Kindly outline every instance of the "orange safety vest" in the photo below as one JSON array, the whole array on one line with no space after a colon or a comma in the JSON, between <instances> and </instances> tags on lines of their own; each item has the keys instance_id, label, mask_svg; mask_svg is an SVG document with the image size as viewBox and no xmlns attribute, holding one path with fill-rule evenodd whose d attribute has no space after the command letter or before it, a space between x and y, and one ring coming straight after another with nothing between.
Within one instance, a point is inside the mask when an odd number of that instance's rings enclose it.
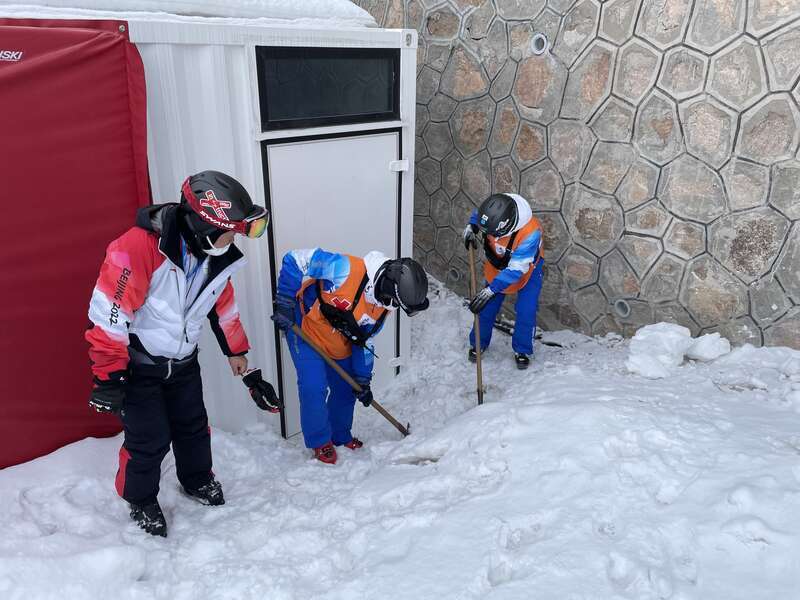
<instances>
[{"instance_id":1,"label":"orange safety vest","mask_svg":"<svg viewBox=\"0 0 800 600\"><path fill-rule=\"evenodd\" d=\"M512 252L525 240L537 230L541 231L541 225L537 218L532 217L527 224L517 231L500 238L486 235L484 239L484 248L487 259L484 265L484 276L487 282L491 283L501 270L505 269L510 261ZM527 284L536 266L543 256L543 252L540 246L539 254L524 275L515 283L506 288L503 293L508 294L517 292ZM502 250L500 254L497 249Z\"/></svg>"},{"instance_id":2,"label":"orange safety vest","mask_svg":"<svg viewBox=\"0 0 800 600\"><path fill-rule=\"evenodd\" d=\"M346 358L352 354L352 342L342 332L335 328L322 312L320 300L328 305L350 312L357 323L361 325L374 325L383 321L387 312L385 307L368 302L363 291L363 284L367 275L366 267L363 258L348 256L350 263L350 271L347 278L339 288L327 292L319 285L320 297L306 313L303 319L301 329L331 357L338 360ZM312 279L304 283L297 295L302 304L303 293L309 285L316 284L317 280ZM359 296L357 303L353 308L354 299Z\"/></svg>"}]
</instances>

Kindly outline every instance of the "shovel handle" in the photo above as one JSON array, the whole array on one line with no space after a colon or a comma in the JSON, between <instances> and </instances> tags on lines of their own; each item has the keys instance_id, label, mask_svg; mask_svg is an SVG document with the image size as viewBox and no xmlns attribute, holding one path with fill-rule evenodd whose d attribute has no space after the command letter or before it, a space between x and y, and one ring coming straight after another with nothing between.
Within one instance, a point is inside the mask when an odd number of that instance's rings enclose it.
<instances>
[{"instance_id":1,"label":"shovel handle","mask_svg":"<svg viewBox=\"0 0 800 600\"><path fill-rule=\"evenodd\" d=\"M480 326L478 314L474 314L474 333L476 344L476 365L477 387L478 405L483 405L482 362L482 356L480 334ZM469 253L470 277L470 295L474 298L477 293L477 278L475 262L475 248L470 244L468 249Z\"/></svg>"},{"instance_id":2,"label":"shovel handle","mask_svg":"<svg viewBox=\"0 0 800 600\"><path fill-rule=\"evenodd\" d=\"M312 340L294 323L290 329L317 352L329 366L335 370L351 387L355 391L359 393L363 391L362 387L334 360L318 345ZM404 436L409 436L409 426L404 426L399 422L382 406L377 401L373 400L369 406L372 406L398 430Z\"/></svg>"}]
</instances>

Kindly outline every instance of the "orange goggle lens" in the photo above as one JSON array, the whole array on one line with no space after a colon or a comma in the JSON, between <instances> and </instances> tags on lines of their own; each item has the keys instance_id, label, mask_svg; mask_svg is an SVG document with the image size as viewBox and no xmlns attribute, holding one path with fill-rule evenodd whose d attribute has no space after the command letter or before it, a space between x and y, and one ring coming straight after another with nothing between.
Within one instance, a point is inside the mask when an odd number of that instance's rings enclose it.
<instances>
[{"instance_id":1,"label":"orange goggle lens","mask_svg":"<svg viewBox=\"0 0 800 600\"><path fill-rule=\"evenodd\" d=\"M247 237L252 238L258 238L262 236L266 230L268 223L268 217L261 217L253 221L247 223L248 226L247 231Z\"/></svg>"}]
</instances>

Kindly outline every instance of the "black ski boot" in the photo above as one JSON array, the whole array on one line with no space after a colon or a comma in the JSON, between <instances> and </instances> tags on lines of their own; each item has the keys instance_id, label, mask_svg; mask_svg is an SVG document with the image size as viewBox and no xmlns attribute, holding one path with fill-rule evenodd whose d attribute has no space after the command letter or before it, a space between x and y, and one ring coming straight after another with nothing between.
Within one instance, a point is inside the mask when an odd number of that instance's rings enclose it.
<instances>
[{"instance_id":1,"label":"black ski boot","mask_svg":"<svg viewBox=\"0 0 800 600\"><path fill-rule=\"evenodd\" d=\"M187 495L204 505L215 506L224 505L225 502L221 484L212 476L208 483L196 489L191 489L184 487L184 490Z\"/></svg>"},{"instance_id":2,"label":"black ski boot","mask_svg":"<svg viewBox=\"0 0 800 600\"><path fill-rule=\"evenodd\" d=\"M143 504L138 504L130 503L130 517L146 532L154 536L167 537L167 523L157 499L152 502Z\"/></svg>"},{"instance_id":3,"label":"black ski boot","mask_svg":"<svg viewBox=\"0 0 800 600\"><path fill-rule=\"evenodd\" d=\"M530 363L530 360L528 355L520 353L515 353L515 359L516 365L519 370L524 370L528 368Z\"/></svg>"}]
</instances>

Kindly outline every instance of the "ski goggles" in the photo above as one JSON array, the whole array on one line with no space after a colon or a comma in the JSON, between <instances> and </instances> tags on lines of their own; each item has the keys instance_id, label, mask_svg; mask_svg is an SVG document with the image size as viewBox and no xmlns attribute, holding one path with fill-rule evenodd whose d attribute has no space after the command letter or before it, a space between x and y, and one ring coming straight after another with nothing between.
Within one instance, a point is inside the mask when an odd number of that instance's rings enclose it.
<instances>
[{"instance_id":1,"label":"ski goggles","mask_svg":"<svg viewBox=\"0 0 800 600\"><path fill-rule=\"evenodd\" d=\"M201 219L217 228L241 234L253 239L261 237L264 233L269 223L269 213L266 208L254 205L255 213L240 221L233 221L223 218L224 210L230 207L230 202L218 200L213 191L206 192L206 197L201 202L192 190L187 178L182 187L182 193L193 210ZM205 211L209 208L216 213L212 215Z\"/></svg>"},{"instance_id":2,"label":"ski goggles","mask_svg":"<svg viewBox=\"0 0 800 600\"><path fill-rule=\"evenodd\" d=\"M406 304L401 300L398 285L394 282L394 293L391 302L392 306L396 308L398 307L402 309L407 316L411 317L427 309L430 304L427 296L421 304L411 306Z\"/></svg>"}]
</instances>

